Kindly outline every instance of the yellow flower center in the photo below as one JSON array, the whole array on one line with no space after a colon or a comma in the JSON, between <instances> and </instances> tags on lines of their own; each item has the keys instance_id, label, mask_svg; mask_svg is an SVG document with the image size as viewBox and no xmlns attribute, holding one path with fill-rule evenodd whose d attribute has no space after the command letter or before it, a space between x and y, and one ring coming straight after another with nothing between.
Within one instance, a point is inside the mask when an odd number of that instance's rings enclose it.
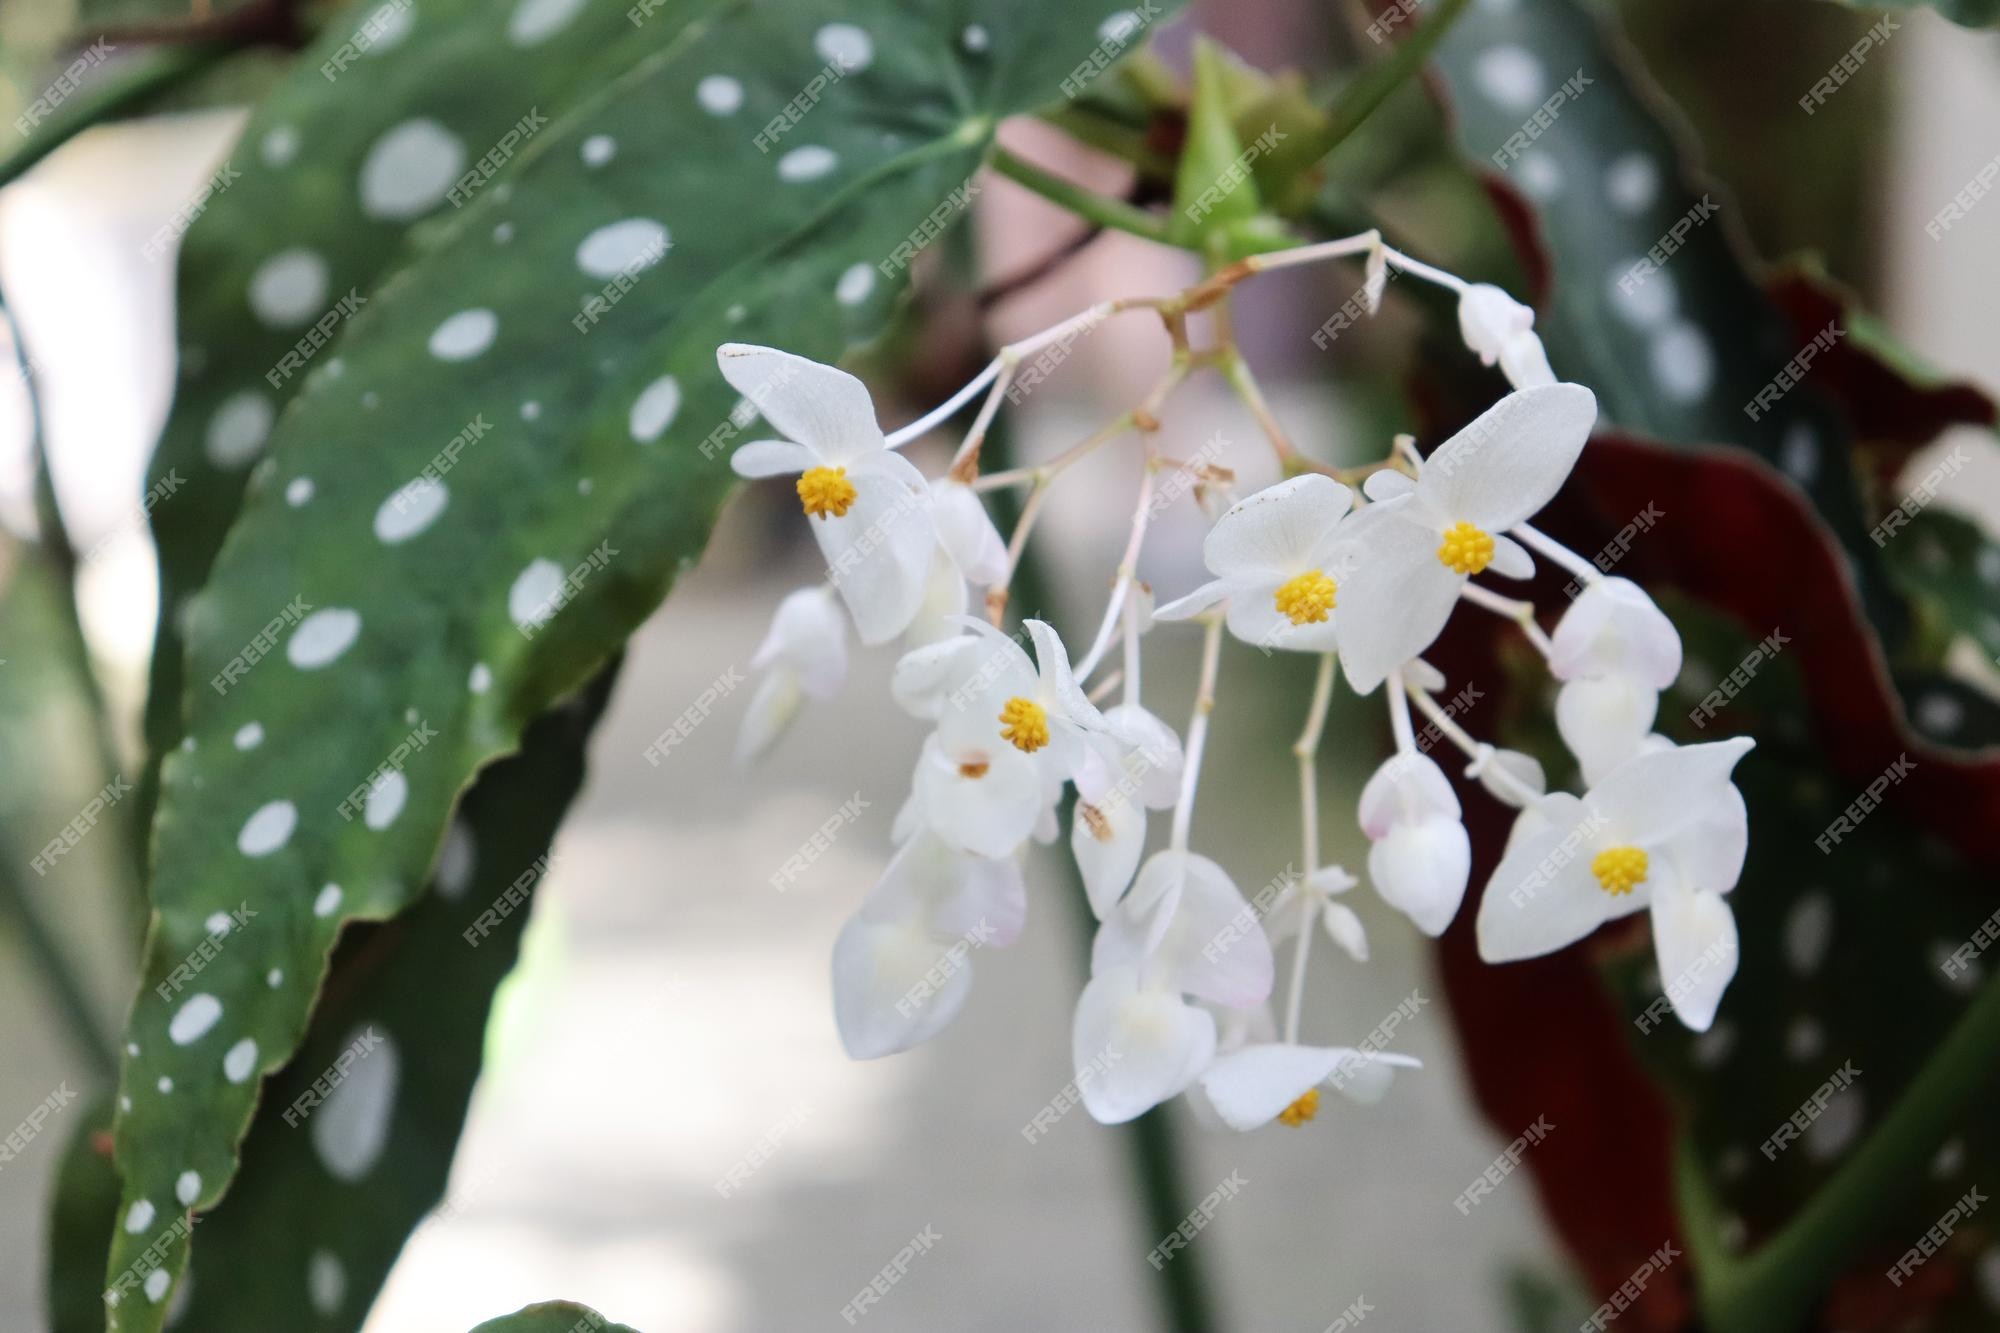
<instances>
[{"instance_id":1,"label":"yellow flower center","mask_svg":"<svg viewBox=\"0 0 2000 1333\"><path fill-rule=\"evenodd\" d=\"M813 517L844 516L856 500L856 488L846 477L844 467L814 467L804 472L797 483L796 489L805 513Z\"/></svg>"},{"instance_id":2,"label":"yellow flower center","mask_svg":"<svg viewBox=\"0 0 2000 1333\"><path fill-rule=\"evenodd\" d=\"M1613 895L1628 894L1647 877L1649 866L1648 855L1642 848L1627 845L1607 849L1598 853L1592 860L1591 869L1604 891Z\"/></svg>"},{"instance_id":3,"label":"yellow flower center","mask_svg":"<svg viewBox=\"0 0 2000 1333\"><path fill-rule=\"evenodd\" d=\"M1295 625L1324 622L1336 604L1337 586L1335 580L1323 572L1315 570L1297 576L1275 589L1275 607Z\"/></svg>"},{"instance_id":4,"label":"yellow flower center","mask_svg":"<svg viewBox=\"0 0 2000 1333\"><path fill-rule=\"evenodd\" d=\"M1288 1126L1297 1127L1314 1118L1318 1110L1320 1095L1318 1088L1314 1087L1308 1090L1278 1114L1278 1121Z\"/></svg>"},{"instance_id":5,"label":"yellow flower center","mask_svg":"<svg viewBox=\"0 0 2000 1333\"><path fill-rule=\"evenodd\" d=\"M1469 523L1460 521L1444 532L1443 541L1437 552L1439 561L1459 574L1472 575L1480 573L1490 564L1495 552L1495 541L1491 535Z\"/></svg>"},{"instance_id":6,"label":"yellow flower center","mask_svg":"<svg viewBox=\"0 0 2000 1333\"><path fill-rule=\"evenodd\" d=\"M1040 705L1028 699L1016 696L1007 701L999 715L1001 726L1001 736L1023 752L1032 753L1049 744L1050 736L1046 712Z\"/></svg>"}]
</instances>

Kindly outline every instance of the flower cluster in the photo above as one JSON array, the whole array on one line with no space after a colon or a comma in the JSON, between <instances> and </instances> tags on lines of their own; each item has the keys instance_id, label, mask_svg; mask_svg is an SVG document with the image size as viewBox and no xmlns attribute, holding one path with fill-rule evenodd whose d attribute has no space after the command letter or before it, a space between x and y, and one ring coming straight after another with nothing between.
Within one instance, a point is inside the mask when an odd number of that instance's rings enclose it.
<instances>
[{"instance_id":1,"label":"flower cluster","mask_svg":"<svg viewBox=\"0 0 2000 1333\"><path fill-rule=\"evenodd\" d=\"M1057 840L1065 794L1075 793L1067 839L1099 929L1072 1030L1081 1097L1097 1120L1119 1123L1182 1093L1233 1129L1311 1120L1325 1087L1364 1103L1380 1097L1407 1055L1299 1040L1309 945L1322 932L1353 961L1369 956L1361 920L1340 900L1358 878L1319 861L1315 756L1337 672L1359 696L1383 689L1396 751L1365 784L1358 810L1373 890L1428 936L1440 935L1456 917L1470 881L1471 850L1453 782L1415 738L1412 708L1465 756L1464 774L1520 813L1477 912L1479 952L1492 963L1543 955L1646 906L1668 999L1687 1026L1705 1030L1736 967L1736 927L1726 901L1746 854L1748 817L1730 775L1748 739L1680 747L1652 731L1658 694L1680 670L1679 635L1640 587L1602 573L1529 523L1565 482L1596 421L1593 393L1555 378L1526 306L1397 253L1372 234L1252 259L1175 297L1104 303L1003 351L979 377L925 418L885 435L864 385L840 371L767 347L723 346L720 369L781 438L743 444L731 461L745 478L796 475L796 497L828 563L828 582L787 596L754 663L762 675L743 725L741 754L767 750L806 698L830 698L846 677L846 620L867 646L902 641L889 686L898 705L927 725L886 869L833 946L833 1004L842 1041L857 1059L904 1051L949 1025L970 993L972 948L1010 944L1024 923L1028 845ZM1343 473L1304 458L1284 437L1234 348L1189 349L1185 318L1257 271L1345 255L1366 258L1371 310L1391 266L1454 291L1465 345L1508 377L1514 391L1427 455L1405 436L1382 462ZM1316 654L1320 669L1297 746L1305 870L1251 902L1223 867L1189 842L1224 633L1259 648ZM1017 367L1041 348L1130 309L1156 311L1176 343L1173 369L1140 407L1048 464L982 474L980 444ZM1146 463L1127 545L1097 635L1079 660L1040 619L1003 633L1008 585L1047 488L1084 453L1129 436ZM1198 501L1229 495L1230 474L1158 452L1155 412L1193 365L1222 367L1276 447L1289 479L1229 504L1204 540L1210 582L1159 608L1133 574L1163 474L1186 474ZM1461 603L1515 620L1560 683L1556 718L1588 791L1550 793L1535 759L1473 739L1438 700L1447 682L1423 657ZM1185 739L1140 702L1141 641L1157 622L1203 627L1202 675ZM1549 634L1533 607L1477 580L1530 578L1542 558L1573 573L1582 590ZM897 450L984 394L986 399L945 476L929 481ZM1030 490L1011 541L993 525L981 496L1008 486ZM1272 1014L1276 946L1293 950L1283 1024ZM1150 812L1169 816L1164 846L1146 857ZM967 614L977 588L986 616Z\"/></svg>"}]
</instances>

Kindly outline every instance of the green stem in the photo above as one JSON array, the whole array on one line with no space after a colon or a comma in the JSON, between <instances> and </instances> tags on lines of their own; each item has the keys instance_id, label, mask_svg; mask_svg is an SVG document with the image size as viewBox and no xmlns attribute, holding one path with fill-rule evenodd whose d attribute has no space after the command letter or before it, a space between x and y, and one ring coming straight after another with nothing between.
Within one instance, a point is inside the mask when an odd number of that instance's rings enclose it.
<instances>
[{"instance_id":1,"label":"green stem","mask_svg":"<svg viewBox=\"0 0 2000 1333\"><path fill-rule=\"evenodd\" d=\"M1871 1135L1777 1235L1745 1260L1728 1259L1713 1241L1716 1210L1691 1149L1683 1148L1677 1168L1683 1212L1700 1273L1702 1298L1713 1333L1788 1333L1802 1326L1818 1297L1889 1214L1892 1205L1923 1177L1923 1166L1964 1119L1966 1108L2000 1073L2000 976L1986 986Z\"/></svg>"},{"instance_id":2,"label":"green stem","mask_svg":"<svg viewBox=\"0 0 2000 1333\"><path fill-rule=\"evenodd\" d=\"M1300 154L1307 161L1318 161L1352 134L1392 92L1413 76L1468 6L1471 0L1445 0L1434 13L1417 25L1411 34L1397 43L1389 57L1363 71L1343 88L1328 108L1328 123L1322 131L1311 138Z\"/></svg>"},{"instance_id":3,"label":"green stem","mask_svg":"<svg viewBox=\"0 0 2000 1333\"><path fill-rule=\"evenodd\" d=\"M1063 208L1094 224L1131 233L1162 244L1169 244L1167 224L1159 217L1120 200L1105 197L1047 171L996 145L989 160L995 170Z\"/></svg>"},{"instance_id":4,"label":"green stem","mask_svg":"<svg viewBox=\"0 0 2000 1333\"><path fill-rule=\"evenodd\" d=\"M17 925L23 945L45 977L60 1016L79 1052L85 1056L94 1074L107 1085L116 1081L117 1068L110 1036L98 1021L73 966L12 873L0 873L0 910ZM9 865L17 863L10 847L3 852Z\"/></svg>"},{"instance_id":5,"label":"green stem","mask_svg":"<svg viewBox=\"0 0 2000 1333\"><path fill-rule=\"evenodd\" d=\"M61 103L45 120L31 130L22 146L0 161L0 187L12 181L83 130L128 111L156 93L193 74L228 52L227 45L209 44L152 47L122 59L118 65Z\"/></svg>"}]
</instances>

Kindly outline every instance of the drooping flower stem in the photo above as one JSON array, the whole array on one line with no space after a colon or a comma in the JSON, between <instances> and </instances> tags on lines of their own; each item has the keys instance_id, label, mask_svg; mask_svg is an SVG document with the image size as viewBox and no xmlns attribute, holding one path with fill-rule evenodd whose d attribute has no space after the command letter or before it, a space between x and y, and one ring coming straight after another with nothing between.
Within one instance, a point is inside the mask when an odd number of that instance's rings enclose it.
<instances>
[{"instance_id":1,"label":"drooping flower stem","mask_svg":"<svg viewBox=\"0 0 2000 1333\"><path fill-rule=\"evenodd\" d=\"M1126 232L1163 244L1170 244L1167 225L1163 219L1125 202L1098 194L1018 157L1005 148L995 145L989 162L996 171L1091 223Z\"/></svg>"},{"instance_id":2,"label":"drooping flower stem","mask_svg":"<svg viewBox=\"0 0 2000 1333\"><path fill-rule=\"evenodd\" d=\"M1205 626L1200 679L1188 729L1181 791L1173 811L1170 844L1172 851L1187 851L1193 808L1214 698L1223 625L1222 615L1214 614L1209 617Z\"/></svg>"},{"instance_id":3,"label":"drooping flower stem","mask_svg":"<svg viewBox=\"0 0 2000 1333\"><path fill-rule=\"evenodd\" d=\"M1730 1258L1714 1238L1718 1209L1691 1144L1683 1143L1675 1164L1676 1183L1691 1252L1697 1263L1703 1304L1713 1333L1787 1333L1803 1326L1816 1300L1911 1187L1925 1177L1924 1166L1964 1118L1978 1096L1993 1087L2000 1070L2000 976L1990 980L1885 1117L1863 1143L1776 1236L1747 1258Z\"/></svg>"},{"instance_id":4,"label":"drooping flower stem","mask_svg":"<svg viewBox=\"0 0 2000 1333\"><path fill-rule=\"evenodd\" d=\"M1313 926L1313 898L1307 887L1318 866L1319 844L1316 770L1317 754L1332 696L1335 656L1330 652L1321 655L1305 726L1293 749L1298 762L1301 808L1303 870L1299 884L1299 932L1289 984L1284 1036L1286 1043L1297 1042Z\"/></svg>"}]
</instances>

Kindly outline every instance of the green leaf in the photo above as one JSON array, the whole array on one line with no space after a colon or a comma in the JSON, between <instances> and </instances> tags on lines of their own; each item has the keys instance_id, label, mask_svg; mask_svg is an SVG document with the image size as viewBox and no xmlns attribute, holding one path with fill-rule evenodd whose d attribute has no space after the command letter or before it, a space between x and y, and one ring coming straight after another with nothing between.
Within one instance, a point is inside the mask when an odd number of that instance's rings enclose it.
<instances>
[{"instance_id":1,"label":"green leaf","mask_svg":"<svg viewBox=\"0 0 2000 1333\"><path fill-rule=\"evenodd\" d=\"M528 1306L514 1314L482 1323L471 1333L635 1333L625 1325L612 1323L588 1307L565 1301L559 1301Z\"/></svg>"},{"instance_id":2,"label":"green leaf","mask_svg":"<svg viewBox=\"0 0 2000 1333\"><path fill-rule=\"evenodd\" d=\"M1921 625L1937 627L1947 639L1962 636L1971 639L1989 661L2000 662L2000 546L1974 522L1934 507L1924 509L1900 529L1885 535L1884 549L1891 578L1915 607ZM1938 466L1947 467L1952 460L1947 456Z\"/></svg>"},{"instance_id":3,"label":"green leaf","mask_svg":"<svg viewBox=\"0 0 2000 1333\"><path fill-rule=\"evenodd\" d=\"M1259 191L1249 169L1258 153L1247 153L1232 124L1230 99L1232 59L1224 49L1203 37L1194 46L1194 78L1185 141L1177 171L1169 235L1175 244L1197 249L1205 239L1255 217L1260 209Z\"/></svg>"},{"instance_id":4,"label":"green leaf","mask_svg":"<svg viewBox=\"0 0 2000 1333\"><path fill-rule=\"evenodd\" d=\"M67 1113L75 1116L57 1173L47 1234L49 1250L48 1316L52 1333L100 1333L104 1325L102 1296L105 1265L110 1246L110 1219L114 1216L120 1195L120 1180L111 1155L112 1096L107 1092L91 1105Z\"/></svg>"},{"instance_id":5,"label":"green leaf","mask_svg":"<svg viewBox=\"0 0 2000 1333\"><path fill-rule=\"evenodd\" d=\"M323 366L288 407L209 582L186 608L189 745L165 762L155 844L154 921L116 1132L126 1188L111 1263L114 1279L155 1255L169 1287L188 1255L175 1183L196 1173L195 1208L212 1207L228 1186L262 1073L285 1065L299 1040L328 949L344 920L388 918L407 907L437 849L453 799L477 768L516 748L522 724L579 687L622 642L699 550L730 484L725 455L737 399L715 372L715 345L733 338L772 342L827 359L881 328L917 226L977 168L998 118L1046 100L1099 36L1106 14L1064 6L876 2L804 15L738 8L613 81L522 149L505 188L484 189L452 222L413 238L408 263L346 326L336 371ZM767 154L754 139L828 65L827 47L852 52L865 35L873 60L839 78ZM248 900L259 912L187 987L159 996L217 915ZM138 1294L113 1309L115 1329L156 1329L162 1304ZM658 226L672 235L665 257L646 244ZM743 98L719 96L713 77L733 78Z\"/></svg>"}]
</instances>

